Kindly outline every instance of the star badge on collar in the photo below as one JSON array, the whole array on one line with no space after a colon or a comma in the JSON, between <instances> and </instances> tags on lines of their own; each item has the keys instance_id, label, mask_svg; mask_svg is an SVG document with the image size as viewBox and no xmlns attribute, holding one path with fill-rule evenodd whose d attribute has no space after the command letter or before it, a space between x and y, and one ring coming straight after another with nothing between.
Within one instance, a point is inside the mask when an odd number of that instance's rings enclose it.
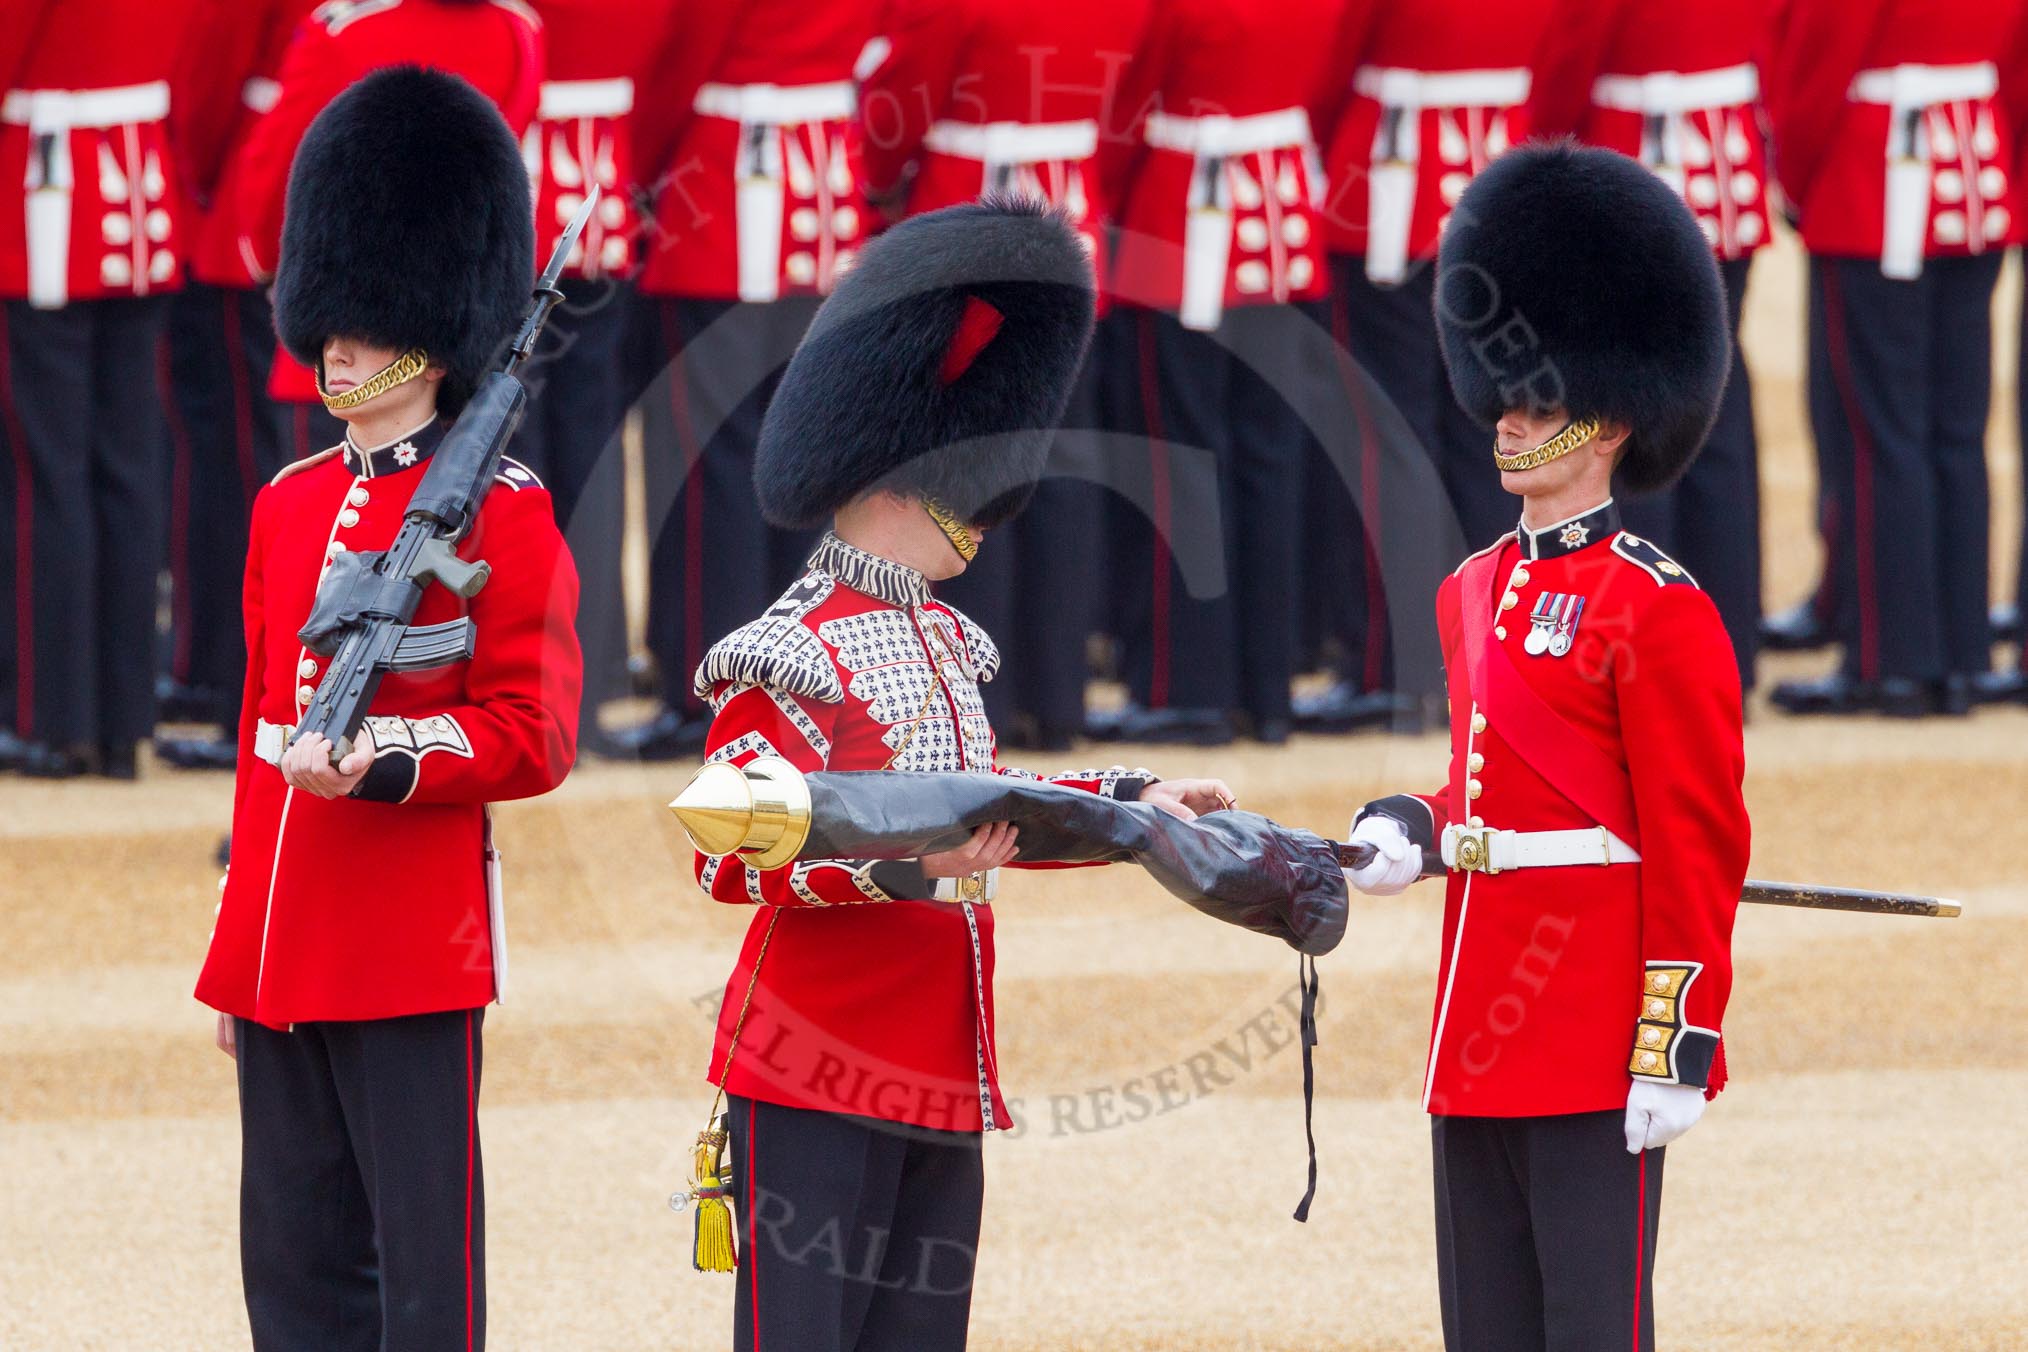
<instances>
[{"instance_id":1,"label":"star badge on collar","mask_svg":"<svg viewBox=\"0 0 2028 1352\"><path fill-rule=\"evenodd\" d=\"M398 465L405 467L415 464L420 453L411 441L403 441L393 450L393 458Z\"/></svg>"},{"instance_id":2,"label":"star badge on collar","mask_svg":"<svg viewBox=\"0 0 2028 1352\"><path fill-rule=\"evenodd\" d=\"M1588 540L1589 528L1581 522L1572 522L1564 527L1558 538L1561 544L1569 548L1582 547Z\"/></svg>"}]
</instances>

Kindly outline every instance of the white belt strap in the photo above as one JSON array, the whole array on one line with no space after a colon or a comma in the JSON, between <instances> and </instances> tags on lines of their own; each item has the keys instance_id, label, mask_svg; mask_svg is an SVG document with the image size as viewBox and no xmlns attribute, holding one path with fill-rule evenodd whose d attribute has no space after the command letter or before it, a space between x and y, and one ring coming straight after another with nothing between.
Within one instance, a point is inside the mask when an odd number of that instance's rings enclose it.
<instances>
[{"instance_id":1,"label":"white belt strap","mask_svg":"<svg viewBox=\"0 0 2028 1352\"><path fill-rule=\"evenodd\" d=\"M856 91L850 80L788 87L769 84L732 85L710 81L700 86L692 102L695 112L743 122L788 125L851 119L856 110Z\"/></svg>"},{"instance_id":2,"label":"white belt strap","mask_svg":"<svg viewBox=\"0 0 2028 1352\"><path fill-rule=\"evenodd\" d=\"M1237 117L1222 115L1184 116L1151 110L1144 122L1144 139L1150 147L1205 156L1227 156L1306 146L1311 142L1311 128L1305 108L1293 107L1266 113Z\"/></svg>"},{"instance_id":3,"label":"white belt strap","mask_svg":"<svg viewBox=\"0 0 2028 1352\"><path fill-rule=\"evenodd\" d=\"M1097 150L1097 124L1090 120L1055 123L1027 123L1003 121L980 124L940 120L929 126L922 143L931 152L996 164L1034 164L1052 161L1077 161L1091 158Z\"/></svg>"},{"instance_id":4,"label":"white belt strap","mask_svg":"<svg viewBox=\"0 0 2028 1352\"><path fill-rule=\"evenodd\" d=\"M1656 72L1640 76L1611 74L1599 76L1592 87L1591 102L1600 108L1651 115L1681 114L1697 110L1735 107L1753 102L1759 95L1757 68L1749 62L1733 66L1694 72Z\"/></svg>"},{"instance_id":5,"label":"white belt strap","mask_svg":"<svg viewBox=\"0 0 2028 1352\"><path fill-rule=\"evenodd\" d=\"M957 878L936 879L931 899L950 902L990 902L997 896L997 886L1000 870L996 868L983 873Z\"/></svg>"},{"instance_id":6,"label":"white belt strap","mask_svg":"<svg viewBox=\"0 0 2028 1352\"><path fill-rule=\"evenodd\" d=\"M1992 61L1960 65L1944 66L1909 64L1861 71L1853 78L1847 96L1854 102L1885 105L1906 109L1962 100L1991 98L1998 92L1998 69Z\"/></svg>"},{"instance_id":7,"label":"white belt strap","mask_svg":"<svg viewBox=\"0 0 2028 1352\"><path fill-rule=\"evenodd\" d=\"M1446 827L1441 838L1441 855L1446 866L1460 871L1495 873L1513 869L1582 865L1599 866L1640 862L1640 853L1603 826L1576 830L1523 832L1452 825Z\"/></svg>"},{"instance_id":8,"label":"white belt strap","mask_svg":"<svg viewBox=\"0 0 2028 1352\"><path fill-rule=\"evenodd\" d=\"M13 89L0 100L0 122L27 126L37 132L50 132L76 128L106 128L159 121L169 116L170 86L166 80L142 84L80 91Z\"/></svg>"},{"instance_id":9,"label":"white belt strap","mask_svg":"<svg viewBox=\"0 0 2028 1352\"><path fill-rule=\"evenodd\" d=\"M1435 72L1363 65L1354 73L1354 91L1392 108L1509 108L1525 103L1529 95L1532 79L1529 68L1502 68Z\"/></svg>"},{"instance_id":10,"label":"white belt strap","mask_svg":"<svg viewBox=\"0 0 2028 1352\"><path fill-rule=\"evenodd\" d=\"M566 121L590 117L620 117L632 112L634 104L634 83L628 76L608 79L542 82L537 117L544 121Z\"/></svg>"},{"instance_id":11,"label":"white belt strap","mask_svg":"<svg viewBox=\"0 0 2028 1352\"><path fill-rule=\"evenodd\" d=\"M263 719L257 722L254 749L258 758L272 765L278 765L294 732L293 725L277 725Z\"/></svg>"}]
</instances>

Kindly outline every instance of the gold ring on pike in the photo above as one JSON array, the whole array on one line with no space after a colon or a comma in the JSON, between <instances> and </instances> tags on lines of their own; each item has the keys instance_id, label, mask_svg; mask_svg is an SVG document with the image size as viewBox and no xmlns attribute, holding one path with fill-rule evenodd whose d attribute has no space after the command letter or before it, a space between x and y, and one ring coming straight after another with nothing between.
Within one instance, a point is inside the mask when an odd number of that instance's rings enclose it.
<instances>
[{"instance_id":1,"label":"gold ring on pike","mask_svg":"<svg viewBox=\"0 0 2028 1352\"><path fill-rule=\"evenodd\" d=\"M1597 435L1601 426L1601 420L1597 416L1569 423L1562 431L1534 448L1510 454L1502 453L1496 448L1494 453L1497 466L1501 471L1512 472L1525 470L1549 463L1574 451Z\"/></svg>"}]
</instances>

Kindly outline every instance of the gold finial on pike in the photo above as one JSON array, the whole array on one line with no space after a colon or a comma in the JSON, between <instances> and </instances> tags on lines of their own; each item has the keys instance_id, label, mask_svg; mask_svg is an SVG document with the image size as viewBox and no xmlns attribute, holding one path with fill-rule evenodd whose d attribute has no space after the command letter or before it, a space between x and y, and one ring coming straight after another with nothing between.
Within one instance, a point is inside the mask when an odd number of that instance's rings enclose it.
<instances>
[{"instance_id":1,"label":"gold finial on pike","mask_svg":"<svg viewBox=\"0 0 2028 1352\"><path fill-rule=\"evenodd\" d=\"M738 855L752 868L765 869L780 867L795 858L808 838L811 822L811 799L801 772L787 761L772 757L758 757L739 768L721 761L703 766L669 806L696 850L709 856Z\"/></svg>"}]
</instances>

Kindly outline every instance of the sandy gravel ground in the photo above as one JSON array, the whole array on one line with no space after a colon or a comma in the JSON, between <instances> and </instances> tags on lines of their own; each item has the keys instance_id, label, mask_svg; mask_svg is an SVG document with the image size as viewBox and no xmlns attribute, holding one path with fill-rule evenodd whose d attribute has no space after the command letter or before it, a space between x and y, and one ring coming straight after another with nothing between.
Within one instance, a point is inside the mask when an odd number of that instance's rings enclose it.
<instances>
[{"instance_id":1,"label":"sandy gravel ground","mask_svg":"<svg viewBox=\"0 0 2028 1352\"><path fill-rule=\"evenodd\" d=\"M2028 1292L2019 1236L2028 1190L2018 1159L2028 1142L2028 900L2017 806L2028 793L2028 710L1925 725L1790 723L1758 708L1748 737L1755 874L1958 894L1968 914L1952 923L1754 909L1741 917L1728 1047L1735 1083L1670 1160L1657 1299L1666 1346L1703 1349L2016 1349L2028 1344ZM1002 1065L1023 1126L988 1143L989 1201L973 1325L979 1349L1424 1349L1438 1346L1425 1121L1415 1107L1441 913L1434 887L1360 906L1348 943L1326 961L1318 1115L1324 1181L1310 1226L1287 1219L1303 1178L1295 1049L1242 1030L1258 1016L1283 1029L1296 965L1285 949L1198 918L1134 873L1118 870L1015 881L1000 897ZM0 783L0 1348L210 1349L245 1345L235 1253L237 1139L231 1073L190 993L216 898L210 853L230 809L226 777L151 772L142 785ZM688 1224L664 1208L708 1101L701 1077L711 1013L745 915L701 900L663 802L688 772L590 766L548 800L504 809L517 988L489 1018L485 1107L492 1331L495 1348L708 1349L726 1345L731 1285L687 1269ZM1148 751L1156 769L1224 774L1251 807L1330 833L1375 792L1435 783L1445 756L1440 740L1373 737L1211 753ZM1793 600L1815 569L1793 336L1801 281L1785 255L1756 274L1752 320L1766 445L1770 601ZM1171 1069L1190 1094L1174 1111L1132 1124L1098 1125L1107 1090ZM1996 411L1995 497L2006 542L2018 497L2012 441ZM1768 663L1766 677L1823 668L1808 657Z\"/></svg>"}]
</instances>

